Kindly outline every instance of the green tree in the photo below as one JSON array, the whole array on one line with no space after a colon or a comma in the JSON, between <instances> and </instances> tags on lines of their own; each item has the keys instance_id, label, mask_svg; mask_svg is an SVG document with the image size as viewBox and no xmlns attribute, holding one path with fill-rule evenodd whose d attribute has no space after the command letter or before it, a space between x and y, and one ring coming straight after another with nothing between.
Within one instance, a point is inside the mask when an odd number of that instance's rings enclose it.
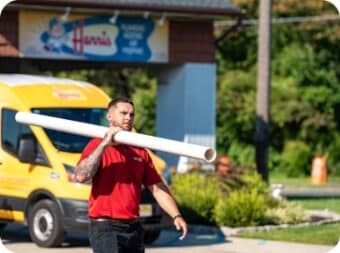
<instances>
[{"instance_id":1,"label":"green tree","mask_svg":"<svg viewBox=\"0 0 340 253\"><path fill-rule=\"evenodd\" d=\"M272 76L270 133L271 137L271 151L270 162L272 166L282 167L282 160L277 158L289 141L296 141L301 142L308 146L313 154L324 154L328 155L333 164L338 164L340 159L335 157L335 150L338 145L334 136L338 136L340 117L339 77L340 73L338 46L340 41L340 32L337 21L328 21L326 26L324 22L305 22L293 24L281 24L273 26L272 39ZM218 66L217 117L217 143L219 152L228 153L236 157L237 162L249 163L249 159L233 154L240 154L253 144L254 118L255 99L254 98L256 74L257 27L241 27L237 32L230 33L219 45L222 49L217 52ZM273 1L273 17L318 16L336 14L333 6L324 1L313 0L305 1L286 0L286 1ZM245 10L245 19L258 17L258 0L234 0L233 2Z\"/></svg>"},{"instance_id":2,"label":"green tree","mask_svg":"<svg viewBox=\"0 0 340 253\"><path fill-rule=\"evenodd\" d=\"M46 72L48 74L64 78L68 78L90 82L96 85L105 91L110 97L121 96L127 97L132 99L136 106L136 119L135 126L138 131L146 134L155 135L155 123L156 105L155 101L156 93L156 88L157 82L153 74L149 69L137 68L122 68L120 69L87 69L68 71Z\"/></svg>"}]
</instances>

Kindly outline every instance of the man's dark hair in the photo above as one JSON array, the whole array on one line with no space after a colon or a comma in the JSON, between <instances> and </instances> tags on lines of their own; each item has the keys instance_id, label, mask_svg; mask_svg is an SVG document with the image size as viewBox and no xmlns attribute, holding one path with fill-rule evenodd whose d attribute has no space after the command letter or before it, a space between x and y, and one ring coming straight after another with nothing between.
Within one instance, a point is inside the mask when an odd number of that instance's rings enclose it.
<instances>
[{"instance_id":1,"label":"man's dark hair","mask_svg":"<svg viewBox=\"0 0 340 253\"><path fill-rule=\"evenodd\" d=\"M124 97L117 97L113 99L112 99L109 103L107 108L109 109L110 108L117 105L119 103L128 103L132 105L134 108L134 102L133 104L132 100L129 99Z\"/></svg>"}]
</instances>

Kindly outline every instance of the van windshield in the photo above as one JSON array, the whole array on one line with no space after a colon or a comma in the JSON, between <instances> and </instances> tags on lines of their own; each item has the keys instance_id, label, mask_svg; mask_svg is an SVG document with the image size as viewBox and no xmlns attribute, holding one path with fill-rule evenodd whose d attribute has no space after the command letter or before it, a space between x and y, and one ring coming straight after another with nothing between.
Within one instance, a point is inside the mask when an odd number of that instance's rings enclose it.
<instances>
[{"instance_id":1,"label":"van windshield","mask_svg":"<svg viewBox=\"0 0 340 253\"><path fill-rule=\"evenodd\" d=\"M33 113L72 120L82 122L99 125L108 126L108 123L106 119L106 108L35 108L31 110ZM91 138L49 129L44 129L44 130L50 139L53 144L59 151L76 153L80 153L84 148Z\"/></svg>"}]
</instances>

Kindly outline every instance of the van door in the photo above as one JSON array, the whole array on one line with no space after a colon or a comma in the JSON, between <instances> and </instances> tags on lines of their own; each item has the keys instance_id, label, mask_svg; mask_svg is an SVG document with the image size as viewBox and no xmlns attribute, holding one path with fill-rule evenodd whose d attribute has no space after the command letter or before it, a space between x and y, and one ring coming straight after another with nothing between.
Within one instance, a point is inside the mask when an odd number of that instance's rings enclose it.
<instances>
[{"instance_id":1,"label":"van door","mask_svg":"<svg viewBox=\"0 0 340 253\"><path fill-rule=\"evenodd\" d=\"M22 134L32 134L31 130L27 125L19 124L15 121L15 117L16 111L11 109L2 108L1 113L1 137L0 160L0 219L7 220L24 221L24 213L25 201L30 191L30 179L29 175L33 165L26 163L21 163L18 158L18 151L19 139Z\"/></svg>"}]
</instances>

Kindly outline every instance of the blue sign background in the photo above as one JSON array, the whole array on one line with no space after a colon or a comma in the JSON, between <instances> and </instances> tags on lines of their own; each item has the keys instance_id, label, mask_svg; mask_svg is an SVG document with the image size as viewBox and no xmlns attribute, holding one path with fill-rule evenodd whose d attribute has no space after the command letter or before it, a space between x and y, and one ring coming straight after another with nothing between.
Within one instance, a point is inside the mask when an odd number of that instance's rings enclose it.
<instances>
[{"instance_id":1,"label":"blue sign background","mask_svg":"<svg viewBox=\"0 0 340 253\"><path fill-rule=\"evenodd\" d=\"M154 21L151 19L137 18L119 17L114 24L110 23L110 16L98 16L96 17L91 17L80 20L76 20L64 23L60 22L56 17L50 19L47 30L42 33L40 39L44 46L45 50L55 54L67 54L70 56L76 56L90 60L111 61L133 61L146 62L151 58L152 52L148 43L148 39L154 30ZM80 27L84 28L89 26L100 25L116 25L119 34L114 38L106 38L109 39L114 39L113 41L116 45L117 51L112 54L103 55L87 52L86 53L86 48L83 52L75 51L74 47L70 47L71 36L75 27Z\"/></svg>"}]
</instances>

